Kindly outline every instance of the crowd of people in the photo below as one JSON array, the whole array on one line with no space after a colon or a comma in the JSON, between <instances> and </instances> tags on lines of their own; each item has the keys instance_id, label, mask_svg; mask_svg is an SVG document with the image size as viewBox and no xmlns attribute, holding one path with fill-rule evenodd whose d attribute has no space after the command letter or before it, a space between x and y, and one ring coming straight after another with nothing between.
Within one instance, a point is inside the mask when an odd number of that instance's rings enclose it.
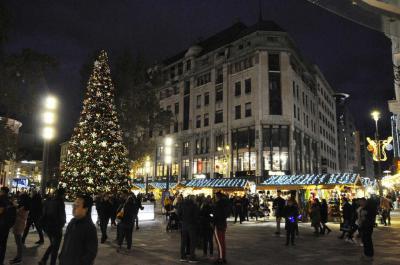
<instances>
[{"instance_id":1,"label":"crowd of people","mask_svg":"<svg viewBox=\"0 0 400 265\"><path fill-rule=\"evenodd\" d=\"M58 259L60 265L68 265L93 264L97 253L98 246L97 229L91 218L91 209L94 204L98 214L96 222L101 231L100 243L105 243L108 239L107 230L109 224L117 229L115 241L118 245L118 252L123 251L122 246L125 242L128 252L132 247L132 239L134 228L139 229L138 212L143 209L142 201L155 202L153 194L146 195L129 193L118 195L106 193L95 196L79 195L73 203L73 218L68 224L63 237L63 229L66 223L64 196L64 190L60 188L44 199L36 190L11 195L7 187L2 187L0 191L0 264L3 264L10 231L14 236L17 252L9 264L18 264L22 262L25 240L33 225L38 235L38 240L35 244L40 245L44 243L44 233L48 237L50 244L38 264L45 265L49 259L51 265L55 265ZM235 195L228 196L218 191L213 198L204 194L184 196L180 194L166 196L162 202L168 222L167 230L172 229L171 222L176 222L175 228L181 232L180 259L183 262L197 263L196 248L202 249L203 257L214 259L217 264L227 263L225 236L227 225L227 218L231 216L236 224L254 218L269 216L271 207L276 220L276 235L281 234L281 223L284 219L284 228L286 232L286 246L295 245L295 237L299 235L298 222L305 219L294 194L284 199L280 190L275 198L256 195ZM343 196L342 200L342 221L340 227L341 232L340 239L353 243L360 239L359 244L364 247L364 255L369 258L373 256L372 231L377 224L376 216L379 212L381 225L391 225L390 213L394 205L389 197L373 197L369 199L362 198L350 200ZM325 199L320 200L312 195L306 211L316 236L328 234L332 231L328 226L329 206ZM219 255L214 257L214 241Z\"/></svg>"}]
</instances>

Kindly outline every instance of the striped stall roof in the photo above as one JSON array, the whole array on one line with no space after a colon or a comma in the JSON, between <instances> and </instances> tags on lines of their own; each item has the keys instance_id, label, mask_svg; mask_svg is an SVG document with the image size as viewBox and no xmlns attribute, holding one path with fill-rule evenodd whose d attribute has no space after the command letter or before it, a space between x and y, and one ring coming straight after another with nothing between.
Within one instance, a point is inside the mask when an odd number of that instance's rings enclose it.
<instances>
[{"instance_id":1,"label":"striped stall roof","mask_svg":"<svg viewBox=\"0 0 400 265\"><path fill-rule=\"evenodd\" d=\"M244 179L193 179L195 180L191 180L186 183L185 187L201 188L205 187L206 188L243 188L247 185L248 181Z\"/></svg>"},{"instance_id":2,"label":"striped stall roof","mask_svg":"<svg viewBox=\"0 0 400 265\"><path fill-rule=\"evenodd\" d=\"M150 185L157 189L166 189L166 182L152 182L148 184ZM178 184L175 182L170 182L169 184L169 188L173 188Z\"/></svg>"},{"instance_id":3,"label":"striped stall roof","mask_svg":"<svg viewBox=\"0 0 400 265\"><path fill-rule=\"evenodd\" d=\"M345 185L356 184L360 179L358 174L346 173L340 174L318 174L294 175L272 176L266 179L261 185L270 186L277 186L304 185Z\"/></svg>"}]
</instances>

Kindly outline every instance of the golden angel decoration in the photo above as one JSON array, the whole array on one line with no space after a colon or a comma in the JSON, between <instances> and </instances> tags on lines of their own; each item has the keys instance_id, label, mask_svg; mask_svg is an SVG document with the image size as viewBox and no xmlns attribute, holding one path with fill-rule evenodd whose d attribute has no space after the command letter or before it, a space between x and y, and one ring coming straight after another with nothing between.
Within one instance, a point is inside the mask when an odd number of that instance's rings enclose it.
<instances>
[{"instance_id":1,"label":"golden angel decoration","mask_svg":"<svg viewBox=\"0 0 400 265\"><path fill-rule=\"evenodd\" d=\"M374 162L375 161L385 161L387 160L387 156L386 151L390 151L392 148L391 143L393 139L393 137L389 137L385 140L374 140L368 137L367 138L368 144L367 149L372 153Z\"/></svg>"}]
</instances>

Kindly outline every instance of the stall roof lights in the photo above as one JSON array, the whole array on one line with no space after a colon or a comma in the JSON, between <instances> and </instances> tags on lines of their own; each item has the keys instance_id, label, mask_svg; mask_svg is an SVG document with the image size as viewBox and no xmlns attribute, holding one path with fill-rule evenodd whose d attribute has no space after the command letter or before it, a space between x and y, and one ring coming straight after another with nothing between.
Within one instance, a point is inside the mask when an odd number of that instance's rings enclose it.
<instances>
[{"instance_id":1,"label":"stall roof lights","mask_svg":"<svg viewBox=\"0 0 400 265\"><path fill-rule=\"evenodd\" d=\"M203 187L212 188L242 188L246 186L247 182L247 180L243 179L193 179L195 180L190 180L187 184L186 182L186 187L203 188Z\"/></svg>"},{"instance_id":2,"label":"stall roof lights","mask_svg":"<svg viewBox=\"0 0 400 265\"><path fill-rule=\"evenodd\" d=\"M282 185L282 186L287 185L344 185L357 184L358 181L361 180L358 174L346 173L341 174L320 174L292 175L276 176L272 176L265 180L261 185L267 185L271 186Z\"/></svg>"}]
</instances>

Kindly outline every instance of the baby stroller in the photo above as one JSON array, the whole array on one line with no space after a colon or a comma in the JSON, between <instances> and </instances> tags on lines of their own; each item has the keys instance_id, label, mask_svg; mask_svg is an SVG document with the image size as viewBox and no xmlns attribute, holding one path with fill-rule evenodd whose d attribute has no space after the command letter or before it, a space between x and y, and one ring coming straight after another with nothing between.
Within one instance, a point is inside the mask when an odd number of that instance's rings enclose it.
<instances>
[{"instance_id":1,"label":"baby stroller","mask_svg":"<svg viewBox=\"0 0 400 265\"><path fill-rule=\"evenodd\" d=\"M170 212L168 221L166 229L167 232L171 232L173 230L179 230L180 226L180 224L178 216L175 212Z\"/></svg>"}]
</instances>

